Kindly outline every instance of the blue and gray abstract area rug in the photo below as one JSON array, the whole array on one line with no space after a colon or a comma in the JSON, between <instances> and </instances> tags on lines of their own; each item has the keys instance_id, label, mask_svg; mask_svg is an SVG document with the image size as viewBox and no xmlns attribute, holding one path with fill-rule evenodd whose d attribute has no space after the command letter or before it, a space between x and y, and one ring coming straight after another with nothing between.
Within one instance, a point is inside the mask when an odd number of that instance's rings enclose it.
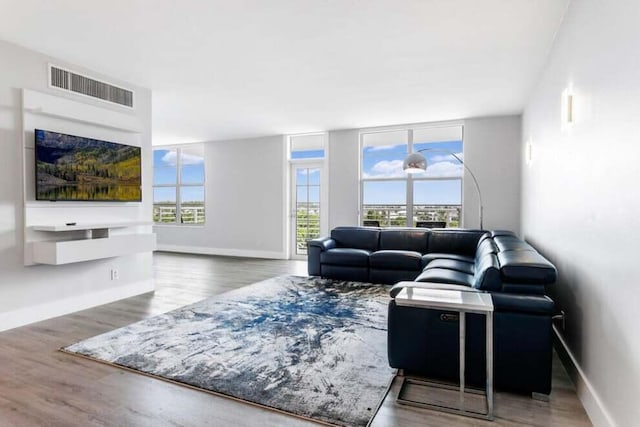
<instances>
[{"instance_id":1,"label":"blue and gray abstract area rug","mask_svg":"<svg viewBox=\"0 0 640 427\"><path fill-rule=\"evenodd\" d=\"M386 343L388 286L305 277L283 276L274 278L207 299L68 346L62 350L144 373L328 424L344 426L365 426L369 424L386 393L395 371L388 366Z\"/></svg>"}]
</instances>

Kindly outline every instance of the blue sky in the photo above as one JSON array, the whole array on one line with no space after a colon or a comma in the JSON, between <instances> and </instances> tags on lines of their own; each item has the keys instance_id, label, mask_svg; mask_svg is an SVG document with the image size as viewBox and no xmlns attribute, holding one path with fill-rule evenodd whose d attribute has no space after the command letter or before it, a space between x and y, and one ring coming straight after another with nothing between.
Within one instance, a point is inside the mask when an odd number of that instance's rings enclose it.
<instances>
[{"instance_id":1,"label":"blue sky","mask_svg":"<svg viewBox=\"0 0 640 427\"><path fill-rule=\"evenodd\" d=\"M292 151L291 154L291 159L300 159L319 158L323 158L324 156L324 150L303 150L301 151Z\"/></svg>"},{"instance_id":2,"label":"blue sky","mask_svg":"<svg viewBox=\"0 0 640 427\"><path fill-rule=\"evenodd\" d=\"M176 184L176 172L177 156L175 150L168 149L164 150L160 149L153 152L154 160L154 185L169 184ZM184 184L204 182L204 157L183 152L182 157L181 182ZM204 201L204 186L190 187L183 187L181 189L181 202ZM176 192L175 188L168 187L164 188L154 188L154 201L159 202L176 202Z\"/></svg>"},{"instance_id":3,"label":"blue sky","mask_svg":"<svg viewBox=\"0 0 640 427\"><path fill-rule=\"evenodd\" d=\"M402 169L402 164L407 154L408 147L406 143L394 145L365 147L363 151L363 178L403 178L407 176ZM435 151L424 152L428 165L426 174L416 175L416 178L424 177L457 178L462 177L463 167L454 157L445 152L440 152L436 150L445 150L454 153L462 159L462 141L456 141L441 142L415 143L413 152L428 147ZM414 204L461 204L461 182L457 179L450 180L426 181L416 180L414 184ZM363 187L363 196L364 204L406 204L406 181L365 181Z\"/></svg>"},{"instance_id":4,"label":"blue sky","mask_svg":"<svg viewBox=\"0 0 640 427\"><path fill-rule=\"evenodd\" d=\"M388 178L403 178L407 175L402 170L402 163L407 154L407 144L366 147L363 150L363 177L375 179ZM435 151L438 149L454 152L462 159L462 141L441 142L415 143L414 151L425 148L432 148L436 150L423 153L427 159L428 165L427 173L415 177L445 177L456 178L462 176L462 165L454 158L445 152ZM461 204L461 182L455 178L450 180L424 181L416 180L414 184L414 204ZM365 204L406 204L406 181L366 181L363 186L363 198ZM176 184L176 151L169 149L163 150L154 150L154 185L163 184ZM319 170L303 168L297 171L297 200L302 201L319 202L320 194L319 186L320 175ZM204 157L182 153L181 183L197 183L204 182ZM204 201L204 187L181 187L181 202ZM176 188L154 188L154 201L176 202ZM292 152L292 158L316 158L325 156L323 150ZM311 187L306 187L307 181Z\"/></svg>"},{"instance_id":5,"label":"blue sky","mask_svg":"<svg viewBox=\"0 0 640 427\"><path fill-rule=\"evenodd\" d=\"M320 170L313 168L298 168L296 174L297 193L296 200L298 202L306 202L308 196L308 201L318 203L320 199Z\"/></svg>"}]
</instances>

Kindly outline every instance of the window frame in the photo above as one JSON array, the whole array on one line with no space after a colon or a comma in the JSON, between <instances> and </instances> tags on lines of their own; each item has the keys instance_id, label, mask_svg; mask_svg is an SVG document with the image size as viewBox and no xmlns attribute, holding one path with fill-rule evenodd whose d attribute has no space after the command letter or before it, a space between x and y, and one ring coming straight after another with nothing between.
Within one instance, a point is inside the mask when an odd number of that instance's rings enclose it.
<instances>
[{"instance_id":1,"label":"window frame","mask_svg":"<svg viewBox=\"0 0 640 427\"><path fill-rule=\"evenodd\" d=\"M286 166L285 194L287 199L286 203L288 208L287 213L283 220L283 226L287 231L284 236L283 243L286 250L286 257L290 259L306 259L307 255L296 255L296 241L297 231L293 227L296 223L294 216L295 209L293 191L292 185L294 178L291 171L296 167L304 167L307 165L316 165L320 166L321 175L320 186L320 236L325 235L329 229L329 169L330 155L329 136L329 132L324 131L293 134L284 135L284 154ZM293 158L293 140L298 137L303 137L306 136L322 136L322 141L321 148L323 152L323 157L313 157Z\"/></svg>"},{"instance_id":2,"label":"window frame","mask_svg":"<svg viewBox=\"0 0 640 427\"><path fill-rule=\"evenodd\" d=\"M411 174L407 174L403 177L380 177L366 178L363 176L364 162L365 135L378 133L393 132L406 132L407 136L406 144L407 146L407 155L413 152L414 142L414 131L419 130L455 127L460 127L461 143L464 152L464 125L461 123L452 123L447 124L403 127L396 127L381 129L362 130L359 134L359 197L358 224L363 224L365 212L364 205L364 188L366 182L383 182L400 181L406 183L405 205L406 207L406 221L404 226L409 227L414 227L414 183L420 181L460 181L460 208L459 227L464 227L464 184L465 173L464 164L460 177L439 177L417 176ZM380 224L381 226L388 227L390 226ZM418 144L424 144L424 142L418 142Z\"/></svg>"},{"instance_id":3,"label":"window frame","mask_svg":"<svg viewBox=\"0 0 640 427\"><path fill-rule=\"evenodd\" d=\"M164 150L176 150L176 179L175 183L167 184L156 184L152 182L152 189L161 188L175 188L176 192L176 218L175 222L159 222L153 221L154 226L171 226L198 227L203 228L206 224L207 220L206 197L206 182L207 178L206 163L206 159L203 144L182 144L178 145L170 145L153 147L152 152L152 156L155 160L155 151ZM182 212L181 187L203 187L204 222L200 223L186 223L182 222ZM182 149L188 147L198 147L202 148L203 166L203 181L196 183L182 183ZM155 207L155 191L153 191L154 200L152 200L153 209ZM155 163L152 169L156 169Z\"/></svg>"}]
</instances>

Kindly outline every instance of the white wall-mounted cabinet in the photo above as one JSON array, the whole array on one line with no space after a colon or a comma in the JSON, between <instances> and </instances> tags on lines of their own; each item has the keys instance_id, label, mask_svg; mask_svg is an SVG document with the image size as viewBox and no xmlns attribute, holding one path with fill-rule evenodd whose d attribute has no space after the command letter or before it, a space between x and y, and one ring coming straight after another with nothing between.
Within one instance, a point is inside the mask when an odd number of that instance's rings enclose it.
<instances>
[{"instance_id":1,"label":"white wall-mounted cabinet","mask_svg":"<svg viewBox=\"0 0 640 427\"><path fill-rule=\"evenodd\" d=\"M155 247L155 236L151 231L152 222L140 220L143 210L141 202L52 202L35 200L35 175L34 130L37 128L119 142L135 146L141 146L141 125L136 117L127 113L109 110L38 92L24 89L23 94L23 176L25 227L24 240L24 265L43 264L58 265L95 260L153 251Z\"/></svg>"},{"instance_id":2,"label":"white wall-mounted cabinet","mask_svg":"<svg viewBox=\"0 0 640 427\"><path fill-rule=\"evenodd\" d=\"M152 222L136 221L109 223L90 223L69 225L65 224L49 224L35 225L31 227L33 231L37 231L49 236L55 240L36 241L32 243L32 262L38 264L59 265L127 255L143 252L152 252L155 248L156 242L155 233L142 233L111 235L110 230L121 229L140 226L151 225Z\"/></svg>"},{"instance_id":3,"label":"white wall-mounted cabinet","mask_svg":"<svg viewBox=\"0 0 640 427\"><path fill-rule=\"evenodd\" d=\"M155 250L155 234L151 233L144 234L131 234L108 237L109 238L85 239L62 241L47 241L37 242L33 244L33 262L40 264L59 265L120 256L143 252L149 252Z\"/></svg>"}]
</instances>

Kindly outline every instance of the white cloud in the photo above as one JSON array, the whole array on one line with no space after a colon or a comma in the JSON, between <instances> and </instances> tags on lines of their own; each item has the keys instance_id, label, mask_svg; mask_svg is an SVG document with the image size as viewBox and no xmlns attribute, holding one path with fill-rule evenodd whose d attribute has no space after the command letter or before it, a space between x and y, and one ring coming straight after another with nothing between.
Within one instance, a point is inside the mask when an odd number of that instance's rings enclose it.
<instances>
[{"instance_id":1,"label":"white cloud","mask_svg":"<svg viewBox=\"0 0 640 427\"><path fill-rule=\"evenodd\" d=\"M449 155L445 155L439 160L432 158L428 165L426 173L418 176L429 177L461 177L463 174L463 165ZM370 171L363 174L363 178L390 178L407 177L403 169L403 160L384 160L378 162L373 165Z\"/></svg>"},{"instance_id":2,"label":"white cloud","mask_svg":"<svg viewBox=\"0 0 640 427\"><path fill-rule=\"evenodd\" d=\"M316 168L312 169L305 169L307 168L298 170L298 173L302 175L312 175L319 174L320 170Z\"/></svg>"},{"instance_id":3,"label":"white cloud","mask_svg":"<svg viewBox=\"0 0 640 427\"><path fill-rule=\"evenodd\" d=\"M455 158L455 157L450 154L440 154L429 157L431 158L428 159L433 163L441 162L445 161L452 162L458 162ZM464 161L463 154L464 153L454 153L457 157Z\"/></svg>"},{"instance_id":4,"label":"white cloud","mask_svg":"<svg viewBox=\"0 0 640 427\"><path fill-rule=\"evenodd\" d=\"M463 170L463 166L458 162L454 160L455 163L451 162L443 161L436 163L432 163L428 165L426 173L424 176L431 177L458 177L462 176Z\"/></svg>"},{"instance_id":5,"label":"white cloud","mask_svg":"<svg viewBox=\"0 0 640 427\"><path fill-rule=\"evenodd\" d=\"M375 163L373 166L370 173L364 173L364 178L378 178L405 177L406 175L403 169L403 160L385 160Z\"/></svg>"},{"instance_id":6,"label":"white cloud","mask_svg":"<svg viewBox=\"0 0 640 427\"><path fill-rule=\"evenodd\" d=\"M398 145L382 145L370 146L366 147L368 151L378 151L391 150L401 145L403 145L405 144L402 144Z\"/></svg>"},{"instance_id":7,"label":"white cloud","mask_svg":"<svg viewBox=\"0 0 640 427\"><path fill-rule=\"evenodd\" d=\"M204 158L201 156L193 155L186 153L182 153L182 166L188 165L192 165L201 164L204 162ZM162 157L162 161L167 165L174 167L177 165L177 155L176 151L169 151Z\"/></svg>"}]
</instances>

